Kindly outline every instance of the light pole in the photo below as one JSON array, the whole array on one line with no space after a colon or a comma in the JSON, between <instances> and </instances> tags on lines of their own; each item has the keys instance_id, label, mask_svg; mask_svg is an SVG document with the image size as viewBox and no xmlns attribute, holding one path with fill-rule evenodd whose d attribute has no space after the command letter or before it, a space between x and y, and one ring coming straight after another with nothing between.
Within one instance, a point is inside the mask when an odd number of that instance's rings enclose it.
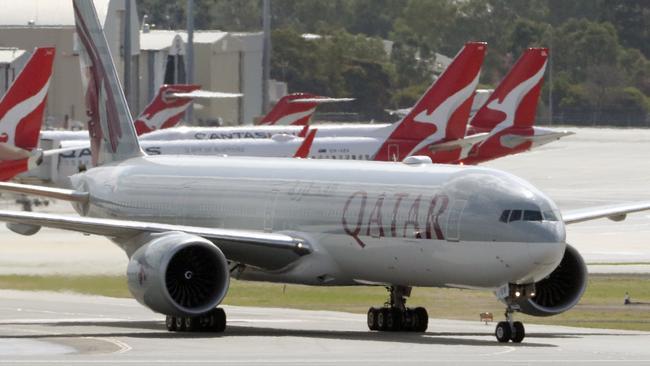
<instances>
[{"instance_id":1,"label":"light pole","mask_svg":"<svg viewBox=\"0 0 650 366\"><path fill-rule=\"evenodd\" d=\"M193 4L193 0L187 0L187 36L186 53L186 83L191 85L194 81L194 56L193 41L194 23ZM186 112L186 119L187 123L191 125L193 121L193 102L190 102Z\"/></svg>"}]
</instances>

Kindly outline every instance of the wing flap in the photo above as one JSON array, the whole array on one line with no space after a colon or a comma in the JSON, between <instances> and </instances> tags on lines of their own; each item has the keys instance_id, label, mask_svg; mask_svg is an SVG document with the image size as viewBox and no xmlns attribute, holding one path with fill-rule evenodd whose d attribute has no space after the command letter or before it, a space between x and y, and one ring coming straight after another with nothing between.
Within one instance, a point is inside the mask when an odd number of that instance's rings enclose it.
<instances>
[{"instance_id":1,"label":"wing flap","mask_svg":"<svg viewBox=\"0 0 650 366\"><path fill-rule=\"evenodd\" d=\"M628 203L602 206L566 211L562 213L563 220L565 224L572 224L592 220L603 218L608 218L614 221L621 221L625 219L627 214L648 210L650 210L650 201L643 201L645 202Z\"/></svg>"}]
</instances>

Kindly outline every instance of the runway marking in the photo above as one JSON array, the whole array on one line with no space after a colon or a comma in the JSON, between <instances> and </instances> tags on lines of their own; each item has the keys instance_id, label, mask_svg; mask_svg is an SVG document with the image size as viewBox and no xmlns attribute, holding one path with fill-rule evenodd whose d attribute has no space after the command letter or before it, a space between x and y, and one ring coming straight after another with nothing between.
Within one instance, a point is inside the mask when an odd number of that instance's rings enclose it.
<instances>
[{"instance_id":1,"label":"runway marking","mask_svg":"<svg viewBox=\"0 0 650 366\"><path fill-rule=\"evenodd\" d=\"M516 348L511 346L505 346L503 351L500 351L492 353L483 354L483 355L488 356L493 356L505 354L510 353L516 351Z\"/></svg>"},{"instance_id":2,"label":"runway marking","mask_svg":"<svg viewBox=\"0 0 650 366\"><path fill-rule=\"evenodd\" d=\"M112 344L118 347L118 351L112 352L112 354L120 354L128 352L133 348L128 344L115 338L99 337L85 337L83 338L98 340L104 341Z\"/></svg>"},{"instance_id":3,"label":"runway marking","mask_svg":"<svg viewBox=\"0 0 650 366\"><path fill-rule=\"evenodd\" d=\"M130 321L129 319L119 318L68 318L54 319L50 318L44 319L36 319L24 318L22 319L6 319L0 320L0 324L47 324L64 323L87 322L106 322L104 323L113 322L118 322L116 321L126 322Z\"/></svg>"}]
</instances>

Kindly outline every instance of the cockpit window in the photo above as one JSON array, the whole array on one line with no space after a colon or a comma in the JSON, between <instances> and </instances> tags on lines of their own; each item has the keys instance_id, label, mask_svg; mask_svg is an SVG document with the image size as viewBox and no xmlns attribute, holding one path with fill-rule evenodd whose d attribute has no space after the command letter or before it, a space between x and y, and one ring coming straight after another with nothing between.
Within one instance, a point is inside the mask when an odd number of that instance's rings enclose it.
<instances>
[{"instance_id":1,"label":"cockpit window","mask_svg":"<svg viewBox=\"0 0 650 366\"><path fill-rule=\"evenodd\" d=\"M520 210L512 210L509 220L509 222L516 221L520 220L522 215L522 211Z\"/></svg>"},{"instance_id":2,"label":"cockpit window","mask_svg":"<svg viewBox=\"0 0 650 366\"><path fill-rule=\"evenodd\" d=\"M510 210L504 210L501 215L500 219L499 220L500 222L507 223L510 214Z\"/></svg>"},{"instance_id":3,"label":"cockpit window","mask_svg":"<svg viewBox=\"0 0 650 366\"><path fill-rule=\"evenodd\" d=\"M553 211L549 210L548 211L544 211L543 216L544 216L544 220L549 221L558 221L558 219L556 215Z\"/></svg>"},{"instance_id":4,"label":"cockpit window","mask_svg":"<svg viewBox=\"0 0 650 366\"><path fill-rule=\"evenodd\" d=\"M523 216L523 220L526 221L542 221L542 213L539 211L529 210L525 210Z\"/></svg>"}]
</instances>

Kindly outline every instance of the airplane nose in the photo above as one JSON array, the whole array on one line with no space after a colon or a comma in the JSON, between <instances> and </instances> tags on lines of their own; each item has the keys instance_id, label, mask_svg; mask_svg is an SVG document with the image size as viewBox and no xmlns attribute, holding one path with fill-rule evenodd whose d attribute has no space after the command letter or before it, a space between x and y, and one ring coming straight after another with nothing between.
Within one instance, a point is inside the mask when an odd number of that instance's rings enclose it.
<instances>
[{"instance_id":1,"label":"airplane nose","mask_svg":"<svg viewBox=\"0 0 650 366\"><path fill-rule=\"evenodd\" d=\"M545 242L529 243L528 246L530 259L532 263L533 269L530 274L534 279L536 281L542 280L555 270L560 263L564 255L566 248L566 243L562 241L563 242Z\"/></svg>"}]
</instances>

